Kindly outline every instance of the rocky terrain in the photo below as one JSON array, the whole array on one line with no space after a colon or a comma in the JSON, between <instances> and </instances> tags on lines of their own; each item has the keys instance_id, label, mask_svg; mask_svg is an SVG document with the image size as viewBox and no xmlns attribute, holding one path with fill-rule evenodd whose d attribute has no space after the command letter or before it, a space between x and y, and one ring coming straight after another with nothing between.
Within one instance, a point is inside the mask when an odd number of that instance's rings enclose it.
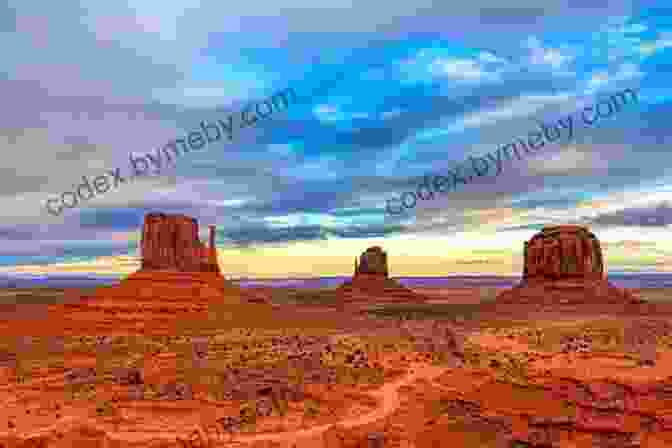
<instances>
[{"instance_id":1,"label":"rocky terrain","mask_svg":"<svg viewBox=\"0 0 672 448\"><path fill-rule=\"evenodd\" d=\"M653 317L644 312L628 319L601 311L586 314L532 310L507 314L478 305L390 305L365 314L274 309L275 319L263 319L259 312L245 313L243 309L262 305L244 303L221 310L235 314L233 318L217 317L211 325L195 325L179 334L177 322L192 317L186 312L161 325L138 313L132 321L145 327L113 331L102 322L71 318L70 324L83 324L62 336L57 318L39 335L27 338L3 332L0 371L3 379L0 442L8 446L32 446L42 440L50 446L110 446L238 446L357 447L432 447L448 439L453 446L515 447L572 446L668 446L672 433L667 428L667 398L672 345L672 308Z\"/></svg>"},{"instance_id":2,"label":"rocky terrain","mask_svg":"<svg viewBox=\"0 0 672 448\"><path fill-rule=\"evenodd\" d=\"M3 404L0 417L7 425L0 442L9 446L30 439L35 443L48 439L48 446L94 446L103 439L111 446L128 446L137 439L147 446L176 446L198 427L208 438L223 443L228 440L255 441L254 434L277 433L277 440L291 440L303 430L314 426L327 428L338 422L352 422L380 411L380 400L391 392L389 381L403 381L405 372L398 364L399 353L412 353L412 343L400 341L396 322L390 320L375 322L367 318L342 316L343 327L324 331L302 326L295 329L233 328L203 335L177 336L151 334L151 328L137 335L107 335L101 334L4 338L0 371L6 387L0 388L0 396ZM446 356L452 356L458 346L445 330L440 336L448 338L441 348ZM315 322L316 316L311 314L304 319Z\"/></svg>"}]
</instances>

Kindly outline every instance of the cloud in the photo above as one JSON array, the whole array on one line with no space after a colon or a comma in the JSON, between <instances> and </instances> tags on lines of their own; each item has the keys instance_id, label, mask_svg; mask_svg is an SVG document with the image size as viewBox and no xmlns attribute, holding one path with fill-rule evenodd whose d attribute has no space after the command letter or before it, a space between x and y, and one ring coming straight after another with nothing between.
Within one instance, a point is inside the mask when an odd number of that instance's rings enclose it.
<instances>
[{"instance_id":1,"label":"cloud","mask_svg":"<svg viewBox=\"0 0 672 448\"><path fill-rule=\"evenodd\" d=\"M457 260L456 259L455 264L467 264L465 265L476 264L486 265L493 264L502 264L502 261L496 261L483 258L485 259L465 260Z\"/></svg>"},{"instance_id":2,"label":"cloud","mask_svg":"<svg viewBox=\"0 0 672 448\"><path fill-rule=\"evenodd\" d=\"M646 207L628 208L617 212L601 214L591 221L599 225L635 226L640 227L666 227L672 225L672 206L670 202L663 202L653 207Z\"/></svg>"},{"instance_id":3,"label":"cloud","mask_svg":"<svg viewBox=\"0 0 672 448\"><path fill-rule=\"evenodd\" d=\"M573 146L564 149L559 152L543 158L530 159L527 164L531 174L538 175L594 175L598 172L604 172L609 169L609 160L605 158L601 158L599 154L579 147Z\"/></svg>"},{"instance_id":4,"label":"cloud","mask_svg":"<svg viewBox=\"0 0 672 448\"><path fill-rule=\"evenodd\" d=\"M528 63L534 66L549 66L553 69L559 69L566 65L574 59L573 55L563 53L559 48L550 48L542 46L541 41L535 36L530 36L525 43L525 44L530 51Z\"/></svg>"},{"instance_id":5,"label":"cloud","mask_svg":"<svg viewBox=\"0 0 672 448\"><path fill-rule=\"evenodd\" d=\"M351 239L378 238L395 234L402 230L400 226L371 225L345 226L341 227L317 225L293 225L284 227L279 225L267 224L252 224L239 229L217 230L217 238L229 242L235 247L249 247L269 244L286 243L297 241L307 241L337 239Z\"/></svg>"},{"instance_id":6,"label":"cloud","mask_svg":"<svg viewBox=\"0 0 672 448\"><path fill-rule=\"evenodd\" d=\"M642 43L639 48L641 54L646 57L650 56L669 47L672 47L672 37L669 33L664 35L666 36L661 38L653 41L647 41Z\"/></svg>"},{"instance_id":7,"label":"cloud","mask_svg":"<svg viewBox=\"0 0 672 448\"><path fill-rule=\"evenodd\" d=\"M545 8L534 7L522 8L513 8L509 7L505 8L499 8L485 7L479 12L480 22L487 24L498 24L502 23L507 24L525 24L534 23L546 14Z\"/></svg>"},{"instance_id":8,"label":"cloud","mask_svg":"<svg viewBox=\"0 0 672 448\"><path fill-rule=\"evenodd\" d=\"M493 81L501 79L497 73L487 72L477 61L461 59L440 59L433 61L429 70L436 76L446 76L452 80L463 81L483 81L488 80Z\"/></svg>"},{"instance_id":9,"label":"cloud","mask_svg":"<svg viewBox=\"0 0 672 448\"><path fill-rule=\"evenodd\" d=\"M497 107L487 110L483 110L468 115L458 120L452 125L444 128L444 132L459 132L469 128L479 128L500 122L507 119L529 116L552 104L565 103L572 98L568 95L545 96L537 95L531 95L514 99L504 104L498 104Z\"/></svg>"},{"instance_id":10,"label":"cloud","mask_svg":"<svg viewBox=\"0 0 672 448\"><path fill-rule=\"evenodd\" d=\"M626 62L627 63L620 64L613 74L610 74L609 71L600 71L593 73L586 83L586 87L584 91L587 94L592 94L607 87L622 81L630 81L642 77L643 73L637 64ZM632 88L632 82L628 83Z\"/></svg>"}]
</instances>

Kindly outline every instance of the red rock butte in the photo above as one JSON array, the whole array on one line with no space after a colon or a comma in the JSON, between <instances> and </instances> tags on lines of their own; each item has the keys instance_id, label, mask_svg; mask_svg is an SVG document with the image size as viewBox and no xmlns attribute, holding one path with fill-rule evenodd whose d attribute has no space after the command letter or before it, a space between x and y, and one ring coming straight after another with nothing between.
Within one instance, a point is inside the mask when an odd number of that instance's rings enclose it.
<instances>
[{"instance_id":1,"label":"red rock butte","mask_svg":"<svg viewBox=\"0 0 672 448\"><path fill-rule=\"evenodd\" d=\"M223 277L218 263L215 245L215 226L210 226L209 248L198 239L198 223L196 219L183 215L170 215L159 213L150 213L145 216L141 244L142 261L140 270L133 273L116 285L106 288L98 288L92 297L86 297L86 301L72 306L80 308L106 308L120 309L141 305L148 309L160 308L164 309L173 305L176 310L199 310L204 311L208 303L226 303L267 302L267 298L259 294L243 290Z\"/></svg>"},{"instance_id":2,"label":"red rock butte","mask_svg":"<svg viewBox=\"0 0 672 448\"><path fill-rule=\"evenodd\" d=\"M380 247L374 246L367 249L360 257L355 259L353 276L351 280L338 287L337 292L343 304L352 303L361 303L374 305L378 303L391 302L421 302L427 299L402 285L396 280L389 278L387 255Z\"/></svg>"},{"instance_id":3,"label":"red rock butte","mask_svg":"<svg viewBox=\"0 0 672 448\"><path fill-rule=\"evenodd\" d=\"M612 286L606 279L602 252L599 240L586 227L575 225L548 226L532 237L529 242L524 242L524 268L522 282L515 287L499 294L497 298L498 303L542 303L546 304L561 303L641 303L631 292Z\"/></svg>"},{"instance_id":4,"label":"red rock butte","mask_svg":"<svg viewBox=\"0 0 672 448\"><path fill-rule=\"evenodd\" d=\"M209 226L210 232L209 245L208 249L198 238L198 224L196 219L183 215L168 215L161 213L149 213L145 217L141 243L142 259L141 270L174 270L180 272L210 272L220 274L215 245L215 226Z\"/></svg>"}]
</instances>

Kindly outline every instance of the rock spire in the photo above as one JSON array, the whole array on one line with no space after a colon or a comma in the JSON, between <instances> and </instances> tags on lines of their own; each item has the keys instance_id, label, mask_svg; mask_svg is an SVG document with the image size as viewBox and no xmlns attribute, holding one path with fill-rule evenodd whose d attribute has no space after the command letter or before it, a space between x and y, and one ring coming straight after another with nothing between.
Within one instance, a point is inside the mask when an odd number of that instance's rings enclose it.
<instances>
[{"instance_id":1,"label":"rock spire","mask_svg":"<svg viewBox=\"0 0 672 448\"><path fill-rule=\"evenodd\" d=\"M391 302L413 302L424 301L425 298L402 285L396 280L389 278L388 261L386 252L379 246L374 246L369 248L354 260L354 270L352 279L339 287L337 291L343 304L350 303L369 304L373 305L378 303Z\"/></svg>"},{"instance_id":2,"label":"rock spire","mask_svg":"<svg viewBox=\"0 0 672 448\"><path fill-rule=\"evenodd\" d=\"M356 259L355 272L355 276L363 274L378 275L384 278L388 277L387 253L378 246L374 246L369 248L363 253L360 256L358 265Z\"/></svg>"}]
</instances>

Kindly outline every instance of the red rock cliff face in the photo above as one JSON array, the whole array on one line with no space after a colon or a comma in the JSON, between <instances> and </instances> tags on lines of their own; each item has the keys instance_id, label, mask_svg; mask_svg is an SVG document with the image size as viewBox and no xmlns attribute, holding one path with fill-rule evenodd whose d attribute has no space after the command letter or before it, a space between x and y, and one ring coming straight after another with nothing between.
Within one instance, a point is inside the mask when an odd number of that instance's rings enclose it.
<instances>
[{"instance_id":1,"label":"red rock cliff face","mask_svg":"<svg viewBox=\"0 0 672 448\"><path fill-rule=\"evenodd\" d=\"M214 227L210 226L211 236L211 247L207 249L198 237L198 224L196 219L183 215L168 215L160 213L150 213L145 216L141 243L142 257L141 269L145 271L158 270L173 270L181 272L220 272L214 246Z\"/></svg>"},{"instance_id":2,"label":"red rock cliff face","mask_svg":"<svg viewBox=\"0 0 672 448\"><path fill-rule=\"evenodd\" d=\"M384 278L388 278L388 273L387 254L378 246L374 246L369 248L360 256L358 265L356 260L354 276L362 275L362 274L379 276Z\"/></svg>"},{"instance_id":3,"label":"red rock cliff face","mask_svg":"<svg viewBox=\"0 0 672 448\"><path fill-rule=\"evenodd\" d=\"M225 279L220 271L214 246L215 238L215 227L210 225L210 244L208 248L198 240L198 221L188 216L151 213L145 216L141 245L142 257L141 269L134 272L117 284L103 288L97 288L92 295L81 293L72 293L73 302L65 306L65 313L84 312L92 319L101 318L104 322L95 324L107 326L111 329L118 330L122 324L134 327L149 322L157 326L167 325L180 314L205 312L212 303L238 304L248 302L269 303L269 296L261 292L245 290ZM137 318L120 323L118 319L108 319L108 313L138 313ZM192 314L191 318L198 319Z\"/></svg>"},{"instance_id":4,"label":"red rock cliff face","mask_svg":"<svg viewBox=\"0 0 672 448\"><path fill-rule=\"evenodd\" d=\"M581 303L585 302L596 303L637 303L642 302L628 291L614 287L606 280L602 252L598 239L586 227L570 225L546 227L524 244L524 269L522 282L517 286L498 295L498 302L547 303Z\"/></svg>"},{"instance_id":5,"label":"red rock cliff face","mask_svg":"<svg viewBox=\"0 0 672 448\"><path fill-rule=\"evenodd\" d=\"M578 279L600 279L604 277L604 270L602 252L599 242L593 233L589 232L586 228L578 226L555 226L545 228L528 242L524 243L525 264L523 276L526 280L539 279L580 278Z\"/></svg>"}]
</instances>

